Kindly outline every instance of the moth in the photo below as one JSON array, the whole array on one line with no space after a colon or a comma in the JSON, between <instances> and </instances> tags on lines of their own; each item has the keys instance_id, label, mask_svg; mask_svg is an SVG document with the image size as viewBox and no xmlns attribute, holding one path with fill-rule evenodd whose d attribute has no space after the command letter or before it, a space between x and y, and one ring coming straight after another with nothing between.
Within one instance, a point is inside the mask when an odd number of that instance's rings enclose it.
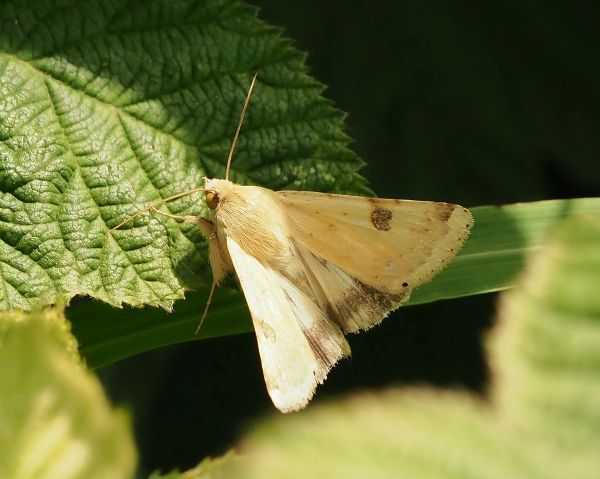
<instances>
[{"instance_id":1,"label":"moth","mask_svg":"<svg viewBox=\"0 0 600 479\"><path fill-rule=\"evenodd\" d=\"M213 277L211 292L203 317L207 312L215 287L230 273L236 274L250 311L256 335L267 390L275 406L282 412L296 411L305 407L330 370L342 358L351 354L345 335L372 327L409 298L411 291L428 281L449 263L463 244L473 223L472 214L463 207L447 203L374 198L302 191L274 191L257 186L238 185L228 180L232 155L256 79L256 75L248 92L229 155L225 179L205 179L203 187L162 200L140 211L113 229L119 228L147 210L197 224L208 242L208 255ZM203 191L211 214L209 218L173 215L157 209L158 205L194 191Z\"/></svg>"}]
</instances>

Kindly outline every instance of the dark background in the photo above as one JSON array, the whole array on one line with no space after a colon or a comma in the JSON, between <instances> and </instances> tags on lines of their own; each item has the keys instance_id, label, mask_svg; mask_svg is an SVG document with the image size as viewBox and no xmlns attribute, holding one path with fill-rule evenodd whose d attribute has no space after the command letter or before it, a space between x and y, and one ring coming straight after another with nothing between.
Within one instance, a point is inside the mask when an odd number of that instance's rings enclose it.
<instances>
[{"instance_id":1,"label":"dark background","mask_svg":"<svg viewBox=\"0 0 600 479\"><path fill-rule=\"evenodd\" d=\"M466 206L600 195L600 67L598 63L600 7L591 2L533 1L366 1L266 0L259 3L262 19L282 27L298 48L309 53L308 62L312 74L329 87L325 94L348 114L348 132L355 140L353 147L368 165L362 171L378 196L456 202ZM190 468L204 456L224 453L254 420L275 412L264 386L254 335L244 335L174 346L136 356L99 371L113 401L131 407L140 451L142 476L155 469ZM437 386L467 388L484 395L488 379L482 340L493 322L495 295L487 295L401 309L373 330L349 338L354 356L335 367L325 385L320 387L313 404L350 391L399 384L429 383Z\"/></svg>"}]
</instances>

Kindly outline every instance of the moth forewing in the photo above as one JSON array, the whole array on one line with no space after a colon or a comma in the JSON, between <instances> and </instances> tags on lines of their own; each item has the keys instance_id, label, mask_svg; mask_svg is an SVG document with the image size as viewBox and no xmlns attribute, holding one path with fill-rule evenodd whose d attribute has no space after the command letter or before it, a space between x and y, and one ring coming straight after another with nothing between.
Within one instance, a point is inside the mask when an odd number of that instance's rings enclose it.
<instances>
[{"instance_id":1,"label":"moth forewing","mask_svg":"<svg viewBox=\"0 0 600 479\"><path fill-rule=\"evenodd\" d=\"M295 411L304 407L313 396L317 383L321 383L326 377L329 370L340 358L349 353L349 346L338 328L326 318L313 299L305 295L302 288L242 249L233 238L227 238L227 246L250 310L257 338L265 381L270 396L275 406L283 412Z\"/></svg>"},{"instance_id":2,"label":"moth forewing","mask_svg":"<svg viewBox=\"0 0 600 479\"><path fill-rule=\"evenodd\" d=\"M408 292L393 293L383 289L370 286L340 269L334 264L317 256L309 250L299 246L299 250L306 268L307 274L311 277L314 290L319 292L316 296L318 304L328 317L338 325L345 334L368 328L376 324L408 297Z\"/></svg>"},{"instance_id":3,"label":"moth forewing","mask_svg":"<svg viewBox=\"0 0 600 479\"><path fill-rule=\"evenodd\" d=\"M405 293L429 280L447 264L458 251L467 237L473 222L470 212L461 206L451 204L421 201L380 199L309 192L284 191L278 192L296 232L295 239L308 250L363 282L394 294Z\"/></svg>"}]
</instances>

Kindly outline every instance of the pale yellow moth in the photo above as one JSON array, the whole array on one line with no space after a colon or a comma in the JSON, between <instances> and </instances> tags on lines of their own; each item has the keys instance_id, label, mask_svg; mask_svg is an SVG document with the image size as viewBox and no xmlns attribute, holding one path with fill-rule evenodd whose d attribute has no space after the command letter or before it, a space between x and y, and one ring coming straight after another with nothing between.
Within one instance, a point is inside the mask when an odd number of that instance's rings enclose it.
<instances>
[{"instance_id":1,"label":"pale yellow moth","mask_svg":"<svg viewBox=\"0 0 600 479\"><path fill-rule=\"evenodd\" d=\"M255 81L256 75L249 90L227 162L226 179L206 179L203 187L192 191L204 191L211 218L171 215L155 209L158 205L190 193L186 192L160 201L142 210L113 229L119 228L144 212L149 210L197 224L208 241L209 259L213 275L211 298L215 288L229 273L236 272L253 320L267 389L275 406L284 413L304 408L336 362L351 353L344 334L370 328L408 299L412 290L428 281L448 264L463 244L473 223L471 212L460 206L449 203L372 198L302 191L273 191L262 187L238 185L228 180L231 158Z\"/></svg>"}]
</instances>

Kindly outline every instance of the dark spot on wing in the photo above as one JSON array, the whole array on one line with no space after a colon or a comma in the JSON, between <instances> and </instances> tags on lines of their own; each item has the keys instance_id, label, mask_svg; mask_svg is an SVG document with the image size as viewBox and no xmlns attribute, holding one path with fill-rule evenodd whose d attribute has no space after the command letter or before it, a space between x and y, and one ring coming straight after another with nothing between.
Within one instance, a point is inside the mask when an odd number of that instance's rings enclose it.
<instances>
[{"instance_id":1,"label":"dark spot on wing","mask_svg":"<svg viewBox=\"0 0 600 479\"><path fill-rule=\"evenodd\" d=\"M267 340L272 343L275 343L276 339L276 334L273 328L259 318L254 319L260 327L260 330L265 338Z\"/></svg>"},{"instance_id":2,"label":"dark spot on wing","mask_svg":"<svg viewBox=\"0 0 600 479\"><path fill-rule=\"evenodd\" d=\"M382 290L364 283L354 277L354 282L353 287L348 290L343 298L333 304L327 303L324 309L327 316L338 324L344 332L354 332L357 330L353 325L353 318L359 309L367 307L372 316L369 326L378 324L388 312L395 308L409 295L410 291L406 291L399 294ZM362 329L368 326L361 326Z\"/></svg>"},{"instance_id":3,"label":"dark spot on wing","mask_svg":"<svg viewBox=\"0 0 600 479\"><path fill-rule=\"evenodd\" d=\"M333 323L324 320L322 324L315 323L311 328L305 328L301 323L301 327L305 336L321 367L328 371L337 361L343 355L342 344L349 348L338 326ZM333 346L336 342L339 345Z\"/></svg>"},{"instance_id":4,"label":"dark spot on wing","mask_svg":"<svg viewBox=\"0 0 600 479\"><path fill-rule=\"evenodd\" d=\"M447 222L450 217L456 206L452 204L444 203L436 203L435 208L438 219L443 222Z\"/></svg>"},{"instance_id":5,"label":"dark spot on wing","mask_svg":"<svg viewBox=\"0 0 600 479\"><path fill-rule=\"evenodd\" d=\"M391 230L391 222L393 215L392 211L381 207L374 207L371 213L371 221L373 225L377 230L382 231L387 231Z\"/></svg>"},{"instance_id":6,"label":"dark spot on wing","mask_svg":"<svg viewBox=\"0 0 600 479\"><path fill-rule=\"evenodd\" d=\"M292 297L290 296L288 292L284 289L283 291L288 301L295 305L296 304Z\"/></svg>"},{"instance_id":7,"label":"dark spot on wing","mask_svg":"<svg viewBox=\"0 0 600 479\"><path fill-rule=\"evenodd\" d=\"M402 287L406 288L407 286L408 288L408 284L407 282L403 282L402 285Z\"/></svg>"},{"instance_id":8,"label":"dark spot on wing","mask_svg":"<svg viewBox=\"0 0 600 479\"><path fill-rule=\"evenodd\" d=\"M326 268L327 268L327 261L321 257L316 255L315 254L311 252L311 254L313 257L315 259L320 262L320 264Z\"/></svg>"}]
</instances>

